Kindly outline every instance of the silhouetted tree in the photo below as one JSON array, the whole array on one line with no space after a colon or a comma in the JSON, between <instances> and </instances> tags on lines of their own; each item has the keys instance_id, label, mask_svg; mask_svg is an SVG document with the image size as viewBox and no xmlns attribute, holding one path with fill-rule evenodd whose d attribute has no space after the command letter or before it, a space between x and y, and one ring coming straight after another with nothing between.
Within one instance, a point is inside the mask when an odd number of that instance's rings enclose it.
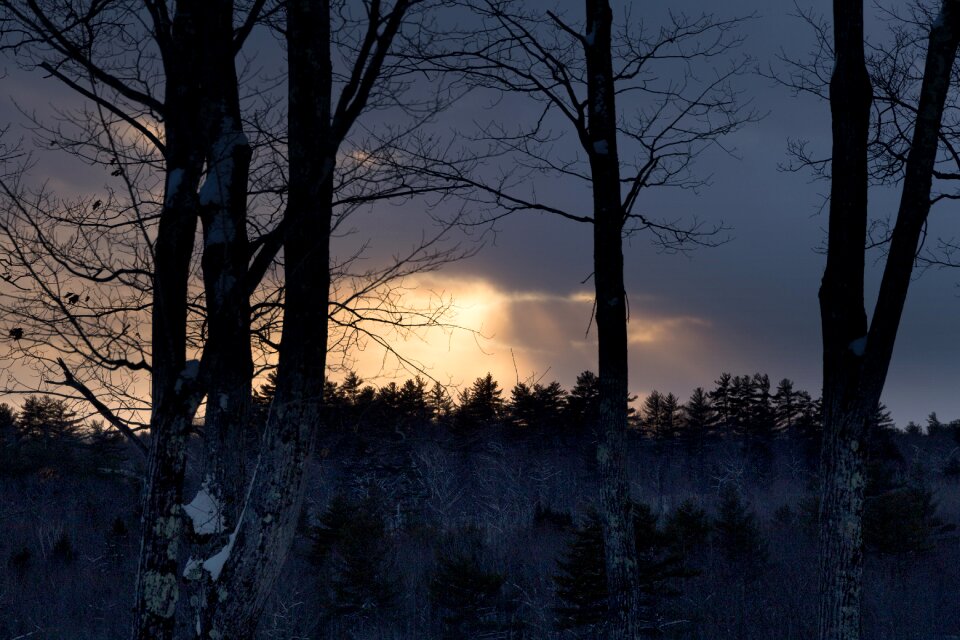
<instances>
[{"instance_id":1,"label":"silhouetted tree","mask_svg":"<svg viewBox=\"0 0 960 640\"><path fill-rule=\"evenodd\" d=\"M743 502L739 490L731 484L723 485L720 494L720 502L717 517L714 523L714 533L717 545L725 559L746 579L755 579L767 560L767 548L755 516Z\"/></svg>"},{"instance_id":2,"label":"silhouetted tree","mask_svg":"<svg viewBox=\"0 0 960 640\"><path fill-rule=\"evenodd\" d=\"M461 392L456 415L456 420L458 428L464 431L472 431L497 424L504 416L505 403L502 397L502 390L489 372L485 377L477 378L472 385Z\"/></svg>"},{"instance_id":3,"label":"silhouetted tree","mask_svg":"<svg viewBox=\"0 0 960 640\"><path fill-rule=\"evenodd\" d=\"M716 414L706 392L702 387L697 387L692 393L687 403L683 406L681 420L683 427L681 433L688 450L693 451L699 456L704 452L707 440L712 433L716 418Z\"/></svg>"},{"instance_id":4,"label":"silhouetted tree","mask_svg":"<svg viewBox=\"0 0 960 640\"><path fill-rule=\"evenodd\" d=\"M830 181L829 214L826 266L819 293L823 350L823 441L821 477L818 639L823 640L860 640L863 583L863 514L868 421L876 411L885 383L906 298L932 204L941 197L931 193L934 176L946 177L951 171L937 172L939 146L945 129L954 135L954 115L944 116L952 84L960 32L960 7L955 0L942 0L936 16L924 9L897 26L889 50L870 44L871 56L866 55L863 0L844 0L833 3L833 29L809 17L820 42L811 61L795 62L787 84L830 100L833 137L829 163L805 154L802 144L795 147L799 160ZM900 205L887 237L883 272L873 313L867 314L864 291L866 245L870 244L868 194L871 180L901 184ZM953 152L947 149L942 160L953 167Z\"/></svg>"}]
</instances>

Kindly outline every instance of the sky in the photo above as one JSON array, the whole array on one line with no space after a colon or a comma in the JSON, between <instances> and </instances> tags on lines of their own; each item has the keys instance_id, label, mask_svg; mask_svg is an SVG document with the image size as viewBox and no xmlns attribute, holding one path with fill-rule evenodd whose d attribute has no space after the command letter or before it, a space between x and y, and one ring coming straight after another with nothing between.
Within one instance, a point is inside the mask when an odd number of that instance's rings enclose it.
<instances>
[{"instance_id":1,"label":"sky","mask_svg":"<svg viewBox=\"0 0 960 640\"><path fill-rule=\"evenodd\" d=\"M724 140L736 150L736 158L715 149L699 158L696 172L710 182L696 193L673 190L650 191L641 202L646 210L660 212L666 217L691 216L730 227L730 242L677 255L660 252L641 235L625 243L625 275L630 305L630 390L642 397L654 389L686 398L697 385L710 389L720 373L768 373L774 382L786 376L816 395L820 389L820 336L817 292L825 259L818 249L825 239L826 213L821 204L828 185L802 173L785 172L788 139L805 139L826 154L830 148L829 105L808 97L797 97L761 75L746 75L738 85L763 118ZM580 371L596 368L595 332L587 332L591 313L591 228L573 222L536 214L521 214L502 220L476 256L406 283L414 302L440 292L453 297L452 322L476 331L432 332L393 343L397 350L420 363L439 381L460 385L491 372L507 390L518 380L559 381L569 389ZM960 323L959 272L929 270L912 283L883 399L900 425L910 420L921 422L934 410L942 421L960 417ZM743 27L745 51L763 68L773 64L780 49L800 56L813 45L810 30L792 15L793 4L735 0L721 4L720 17L756 14ZM383 260L416 239L425 216L409 206L377 208L356 220L371 243L371 261ZM23 105L47 105L64 97L54 82L12 72L2 86ZM39 168L55 187L81 189L91 180L89 170L44 153ZM362 377L379 383L393 375L375 348L356 354L354 366ZM940 204L931 215L931 237L960 235L956 204ZM457 106L448 117L464 128L488 115L482 101ZM880 218L896 213L896 191L871 191L871 214ZM544 186L572 203L588 203L590 192L565 182ZM883 255L868 254L868 313L872 308ZM670 3L674 11L716 11L716 3L688 0ZM0 117L16 123L20 117L5 100ZM511 105L514 118L534 115L522 106ZM883 24L870 19L871 30L879 38ZM813 10L828 13L830 4L819 0ZM626 3L614 1L615 13L621 14ZM574 13L579 3L565 2Z\"/></svg>"},{"instance_id":2,"label":"sky","mask_svg":"<svg viewBox=\"0 0 960 640\"><path fill-rule=\"evenodd\" d=\"M695 386L710 388L720 373L768 372L774 383L785 376L817 395L821 386L820 320L817 293L826 257L819 250L825 240L826 212L822 207L829 185L803 173L785 172L788 139L805 139L826 155L830 149L829 105L810 97L798 97L766 78L757 75L741 78L740 86L764 118L728 138L738 158L719 152L706 154L697 164L700 175L709 176L710 185L695 194L673 190L648 193L646 203L657 211L682 213L731 227L729 242L719 247L698 249L686 255L665 254L639 236L625 244L625 275L630 304L630 390L642 397L654 388L686 398ZM481 352L470 336L434 337L429 343L403 343L406 351L433 367L430 372L464 384L489 370L508 389L516 380L558 380L569 388L579 371L596 368L595 333L585 336L591 313L590 282L582 284L592 270L590 229L576 223L536 214L514 216L500 223L495 237L477 256L431 277L423 286L450 291L468 323L482 320ZM897 423L923 422L932 410L944 421L960 417L959 271L927 270L912 283L883 399ZM793 13L792 3L724 2L722 16L757 14L743 28L746 39L742 48L765 69L781 50L800 56L812 46L811 32ZM936 206L931 217L931 236L953 237L959 230L955 203ZM896 213L896 190L871 190L871 216L886 217ZM872 309L882 265L881 252L868 253L868 315ZM714 3L671 3L675 10L716 10ZM874 37L883 37L882 22L868 18ZM821 2L813 10L828 13L830 4Z\"/></svg>"}]
</instances>

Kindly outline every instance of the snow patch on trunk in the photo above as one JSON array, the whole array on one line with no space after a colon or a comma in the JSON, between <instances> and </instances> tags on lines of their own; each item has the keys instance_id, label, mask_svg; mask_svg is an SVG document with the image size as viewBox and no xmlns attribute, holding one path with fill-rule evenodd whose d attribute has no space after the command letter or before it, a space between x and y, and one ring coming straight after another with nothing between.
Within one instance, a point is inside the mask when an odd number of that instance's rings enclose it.
<instances>
[{"instance_id":1,"label":"snow patch on trunk","mask_svg":"<svg viewBox=\"0 0 960 640\"><path fill-rule=\"evenodd\" d=\"M594 152L600 155L607 155L609 152L609 148L608 144L606 140L598 140L593 143Z\"/></svg>"},{"instance_id":2,"label":"snow patch on trunk","mask_svg":"<svg viewBox=\"0 0 960 640\"><path fill-rule=\"evenodd\" d=\"M180 168L177 168L170 171L167 176L167 181L165 193L164 203L166 206L170 206L180 188L183 178L184 170Z\"/></svg>"},{"instance_id":3,"label":"snow patch on trunk","mask_svg":"<svg viewBox=\"0 0 960 640\"><path fill-rule=\"evenodd\" d=\"M186 362L184 368L179 375L175 385L175 392L179 393L182 389L184 381L191 381L196 380L199 375L200 365L200 360L192 359Z\"/></svg>"},{"instance_id":4,"label":"snow patch on trunk","mask_svg":"<svg viewBox=\"0 0 960 640\"><path fill-rule=\"evenodd\" d=\"M865 352L867 341L867 336L863 336L859 338L852 341L848 346L849 350L855 355L859 357L863 356Z\"/></svg>"},{"instance_id":5,"label":"snow patch on trunk","mask_svg":"<svg viewBox=\"0 0 960 640\"><path fill-rule=\"evenodd\" d=\"M222 132L212 147L206 178L199 191L199 201L200 205L221 204L226 202L230 190L234 164L233 158L235 150L239 147L249 146L249 142L245 134L241 131L233 130L233 121L229 118L224 118L221 128Z\"/></svg>"},{"instance_id":6,"label":"snow patch on trunk","mask_svg":"<svg viewBox=\"0 0 960 640\"><path fill-rule=\"evenodd\" d=\"M221 533L224 529L222 506L211 491L212 479L208 476L204 481L200 489L192 501L183 507L186 514L192 521L194 532L199 535L209 535Z\"/></svg>"},{"instance_id":7,"label":"snow patch on trunk","mask_svg":"<svg viewBox=\"0 0 960 640\"><path fill-rule=\"evenodd\" d=\"M228 542L220 551L203 562L202 568L210 574L212 581L217 581L222 571L224 566L231 554L239 529L239 522L237 528L230 534Z\"/></svg>"}]
</instances>

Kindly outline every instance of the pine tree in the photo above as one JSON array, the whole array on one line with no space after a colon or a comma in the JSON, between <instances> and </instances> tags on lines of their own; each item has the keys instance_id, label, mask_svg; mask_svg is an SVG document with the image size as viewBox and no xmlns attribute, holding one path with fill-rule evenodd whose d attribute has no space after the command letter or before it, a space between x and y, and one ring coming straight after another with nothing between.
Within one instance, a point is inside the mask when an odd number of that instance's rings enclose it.
<instances>
[{"instance_id":1,"label":"pine tree","mask_svg":"<svg viewBox=\"0 0 960 640\"><path fill-rule=\"evenodd\" d=\"M353 370L348 372L340 386L342 392L350 405L357 405L358 397L364 382Z\"/></svg>"},{"instance_id":2,"label":"pine tree","mask_svg":"<svg viewBox=\"0 0 960 640\"><path fill-rule=\"evenodd\" d=\"M750 380L749 418L747 426L750 437L763 442L768 442L772 437L776 427L774 412L771 400L769 376L765 374L756 373Z\"/></svg>"},{"instance_id":3,"label":"pine tree","mask_svg":"<svg viewBox=\"0 0 960 640\"><path fill-rule=\"evenodd\" d=\"M438 382L435 382L429 393L428 400L428 404L432 420L438 424L444 423L449 419L453 412L453 403L445 387Z\"/></svg>"},{"instance_id":4,"label":"pine tree","mask_svg":"<svg viewBox=\"0 0 960 640\"><path fill-rule=\"evenodd\" d=\"M502 574L484 569L481 560L482 545L479 532L474 529L468 529L453 539L447 540L447 548L438 552L436 568L430 581L429 588L431 599L440 616L444 631L443 637L452 639L469 638L504 637L514 626L510 619L516 606L505 598L503 591L506 579Z\"/></svg>"},{"instance_id":5,"label":"pine tree","mask_svg":"<svg viewBox=\"0 0 960 640\"><path fill-rule=\"evenodd\" d=\"M670 546L679 554L684 557L689 557L696 554L705 547L712 529L710 521L706 511L700 507L691 499L686 499L667 517L664 527L664 536Z\"/></svg>"},{"instance_id":6,"label":"pine tree","mask_svg":"<svg viewBox=\"0 0 960 640\"><path fill-rule=\"evenodd\" d=\"M595 427L598 418L599 404L599 379L592 371L584 371L577 376L576 382L567 399L565 414L565 421L572 430L580 432L586 429Z\"/></svg>"},{"instance_id":7,"label":"pine tree","mask_svg":"<svg viewBox=\"0 0 960 640\"><path fill-rule=\"evenodd\" d=\"M22 454L37 464L58 465L62 467L71 463L82 446L82 438L79 422L64 400L45 396L28 396L21 409L16 425L17 434Z\"/></svg>"},{"instance_id":8,"label":"pine tree","mask_svg":"<svg viewBox=\"0 0 960 640\"><path fill-rule=\"evenodd\" d=\"M582 527L577 528L564 554L557 563L559 573L553 577L556 587L556 595L560 604L554 608L557 630L577 629L587 631L598 630L608 616L608 595L604 557L604 545L600 520L597 512L590 512Z\"/></svg>"},{"instance_id":9,"label":"pine tree","mask_svg":"<svg viewBox=\"0 0 960 640\"><path fill-rule=\"evenodd\" d=\"M400 389L398 401L400 414L406 426L422 424L428 421L430 416L430 410L427 397L426 382L419 375L414 378L406 380Z\"/></svg>"},{"instance_id":10,"label":"pine tree","mask_svg":"<svg viewBox=\"0 0 960 640\"><path fill-rule=\"evenodd\" d=\"M544 386L538 383L533 386L534 405L536 410L535 422L538 429L556 432L559 428L562 421L567 397L567 393L558 382L554 381Z\"/></svg>"},{"instance_id":11,"label":"pine tree","mask_svg":"<svg viewBox=\"0 0 960 640\"><path fill-rule=\"evenodd\" d=\"M320 574L326 576L326 596L331 612L338 617L352 616L357 617L382 616L395 606L398 593L398 581L389 569L389 542L378 504L372 497L358 503L338 494L331 501L316 527L312 529L313 546L312 561L322 567Z\"/></svg>"},{"instance_id":12,"label":"pine tree","mask_svg":"<svg viewBox=\"0 0 960 640\"><path fill-rule=\"evenodd\" d=\"M716 387L708 395L717 416L718 426L725 430L729 429L732 419L731 395L732 375L724 371L715 382Z\"/></svg>"},{"instance_id":13,"label":"pine tree","mask_svg":"<svg viewBox=\"0 0 960 640\"><path fill-rule=\"evenodd\" d=\"M664 405L665 397L658 390L654 390L645 398L641 412L641 419L644 430L651 436L658 439L664 437Z\"/></svg>"},{"instance_id":14,"label":"pine tree","mask_svg":"<svg viewBox=\"0 0 960 640\"><path fill-rule=\"evenodd\" d=\"M663 399L662 412L661 416L662 422L661 430L664 437L672 438L677 436L680 423L680 418L681 410L679 400L671 391Z\"/></svg>"},{"instance_id":15,"label":"pine tree","mask_svg":"<svg viewBox=\"0 0 960 640\"><path fill-rule=\"evenodd\" d=\"M497 424L504 415L505 402L502 398L502 390L489 372L485 377L477 378L471 387L462 392L460 398L460 405L457 412L457 423L459 428L464 431L472 431Z\"/></svg>"},{"instance_id":16,"label":"pine tree","mask_svg":"<svg viewBox=\"0 0 960 640\"><path fill-rule=\"evenodd\" d=\"M695 451L698 455L704 452L706 442L710 434L716 419L715 413L707 395L703 388L697 387L692 393L686 405L683 406L681 422L683 426L681 433L689 449Z\"/></svg>"},{"instance_id":17,"label":"pine tree","mask_svg":"<svg viewBox=\"0 0 960 640\"><path fill-rule=\"evenodd\" d=\"M583 525L575 530L566 550L557 563L559 571L554 577L559 604L554 609L556 616L555 626L560 630L577 630L598 638L608 616L608 595L604 559L604 545L599 515L592 511L587 514ZM639 562L639 585L642 596L641 601L647 609L648 621L655 620L661 600L665 597L679 595L678 581L698 574L686 567L686 559L668 535L657 526L657 518L647 504L635 503L633 509L635 540Z\"/></svg>"},{"instance_id":18,"label":"pine tree","mask_svg":"<svg viewBox=\"0 0 960 640\"><path fill-rule=\"evenodd\" d=\"M520 429L530 429L536 420L536 402L531 389L527 384L520 382L515 385L511 391L511 397L507 408L510 424L514 427Z\"/></svg>"},{"instance_id":19,"label":"pine tree","mask_svg":"<svg viewBox=\"0 0 960 640\"><path fill-rule=\"evenodd\" d=\"M728 484L721 489L718 514L714 527L717 545L725 559L730 563L742 570L740 574L749 579L756 578L767 559L767 548L754 513L748 510L736 488Z\"/></svg>"}]
</instances>

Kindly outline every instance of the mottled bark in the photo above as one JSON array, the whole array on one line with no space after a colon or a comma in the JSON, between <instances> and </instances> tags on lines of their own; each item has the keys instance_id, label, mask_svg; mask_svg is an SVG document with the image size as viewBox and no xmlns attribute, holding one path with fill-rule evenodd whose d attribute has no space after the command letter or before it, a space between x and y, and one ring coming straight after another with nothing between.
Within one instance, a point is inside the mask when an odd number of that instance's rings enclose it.
<instances>
[{"instance_id":1,"label":"mottled bark","mask_svg":"<svg viewBox=\"0 0 960 640\"><path fill-rule=\"evenodd\" d=\"M336 148L330 135L331 68L329 48L329 5L325 2L293 0L287 3L289 70L289 186L284 243L286 285L283 333L280 346L275 395L251 488L232 540L232 550L220 576L214 576L207 616L202 622L201 638L252 639L261 613L292 544L304 494L306 462L319 426L325 369L329 288L329 240L332 216L332 181Z\"/></svg>"},{"instance_id":2,"label":"mottled bark","mask_svg":"<svg viewBox=\"0 0 960 640\"><path fill-rule=\"evenodd\" d=\"M208 53L200 62L205 95L203 119L207 146L207 175L199 193L204 246L201 262L203 272L207 318L207 340L203 348L216 356L208 359L204 432L204 477L221 510L225 528L234 528L246 486L246 454L244 446L251 396L253 369L251 348L249 290L247 284L247 271L250 252L246 226L247 210L247 187L251 150L243 131L233 45L233 0L208 0L205 10L205 39Z\"/></svg>"},{"instance_id":3,"label":"mottled bark","mask_svg":"<svg viewBox=\"0 0 960 640\"><path fill-rule=\"evenodd\" d=\"M167 170L165 193L154 250L154 296L152 312L152 339L153 351L152 386L151 449L146 481L142 525L143 529L137 581L134 637L138 640L166 640L173 637L179 589L179 548L182 526L181 502L186 456L186 441L199 398L195 390L196 370L186 366L187 285L198 214L197 191L203 160L198 114L201 102L200 86L191 66L200 35L194 17L193 2L179 3L170 34L171 46L164 51Z\"/></svg>"},{"instance_id":4,"label":"mottled bark","mask_svg":"<svg viewBox=\"0 0 960 640\"><path fill-rule=\"evenodd\" d=\"M862 520L864 503L866 434L867 419L874 414L884 385L922 231L930 209L930 194L941 120L960 35L960 12L956 0L945 1L939 18L932 26L919 104L896 223L873 317L868 332L863 290L868 181L867 148L872 91L864 60L862 0L836 0L834 4L836 64L829 88L833 126L833 151L828 254L820 295L824 356L824 434L821 470L819 601L818 631L820 640L860 640L863 557Z\"/></svg>"},{"instance_id":5,"label":"mottled bark","mask_svg":"<svg viewBox=\"0 0 960 640\"><path fill-rule=\"evenodd\" d=\"M625 443L627 427L628 363L626 300L623 270L622 234L625 218L620 191L620 170L617 148L616 116L611 41L612 12L607 0L586 0L586 28L589 36L585 45L588 81L588 115L587 150L590 156L594 212L594 274L598 344L600 442L596 451L600 476L601 512L610 610L614 617L609 626L609 637L633 639L639 636L644 615L640 603L638 565L630 503L630 494L625 465Z\"/></svg>"}]
</instances>

